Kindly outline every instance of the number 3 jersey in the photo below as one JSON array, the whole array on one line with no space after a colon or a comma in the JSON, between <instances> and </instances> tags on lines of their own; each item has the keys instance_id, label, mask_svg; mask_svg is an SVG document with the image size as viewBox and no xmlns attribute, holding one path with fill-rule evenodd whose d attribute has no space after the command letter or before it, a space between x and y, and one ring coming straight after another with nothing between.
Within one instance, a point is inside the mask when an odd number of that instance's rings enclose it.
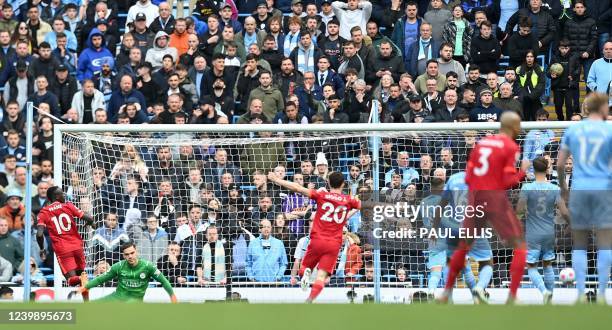
<instances>
[{"instance_id":1,"label":"number 3 jersey","mask_svg":"<svg viewBox=\"0 0 612 330\"><path fill-rule=\"evenodd\" d=\"M61 254L72 251L83 249L83 243L76 224L73 218L82 218L85 213L69 202L65 203L61 203L57 201L41 209L38 215L38 225L46 226L54 249L57 254Z\"/></svg>"},{"instance_id":2,"label":"number 3 jersey","mask_svg":"<svg viewBox=\"0 0 612 330\"><path fill-rule=\"evenodd\" d=\"M525 173L521 170L517 170L516 165L520 152L519 146L509 137L505 135L500 134L484 138L479 141L471 152L468 160L465 180L470 190L506 190L516 185L525 177Z\"/></svg>"},{"instance_id":3,"label":"number 3 jersey","mask_svg":"<svg viewBox=\"0 0 612 330\"><path fill-rule=\"evenodd\" d=\"M317 205L313 226L310 234L311 240L322 240L342 245L342 231L348 217L348 213L353 209L359 209L361 206L361 202L353 197L347 195L330 192L310 190L310 198L316 201Z\"/></svg>"}]
</instances>

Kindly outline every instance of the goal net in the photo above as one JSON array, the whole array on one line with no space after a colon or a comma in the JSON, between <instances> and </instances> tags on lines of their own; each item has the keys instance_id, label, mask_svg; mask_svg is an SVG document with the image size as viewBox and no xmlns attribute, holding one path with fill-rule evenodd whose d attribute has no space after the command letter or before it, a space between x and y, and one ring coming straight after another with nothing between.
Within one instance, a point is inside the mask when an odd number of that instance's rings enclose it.
<instances>
[{"instance_id":1,"label":"goal net","mask_svg":"<svg viewBox=\"0 0 612 330\"><path fill-rule=\"evenodd\" d=\"M294 281L308 242L309 224L317 207L313 201L267 182L266 173L273 171L287 179L313 189L327 188L326 178L330 171L341 171L346 177L345 193L387 204L401 203L416 206L430 193L430 180L436 176L445 179L465 169L467 156L477 140L494 132L493 125L465 126L456 130L425 129L365 131L369 126L360 126L360 130L333 131L326 125L323 131L279 125L270 126L268 132L219 133L198 125L193 131L145 131L140 127L121 133L95 131L89 126L59 126L60 152L55 153L63 188L70 200L95 219L97 229L82 228L89 275L100 275L121 258L119 247L123 242L134 241L142 258L154 262L176 288L215 288L219 297L240 296L255 301L286 301L305 298ZM382 221L374 220L371 212L364 210L349 217L335 272L329 282L330 288L341 288L341 297L334 300L372 299L380 287L385 295L395 297L398 289L411 289L405 296L428 286L428 240L422 236L401 235L425 226L422 217L407 213L387 217ZM550 160L549 179L555 183L557 153L563 129L542 127L523 132L518 140L523 151L522 159L543 156ZM507 287L512 252L494 234L489 240L493 255L493 276L491 288ZM568 224L559 220L556 225L554 272L571 265L571 245ZM260 288L283 289L271 296ZM510 200L516 202L517 190L509 193ZM475 262L472 268L477 279L478 268ZM571 162L565 168L571 173ZM525 276L525 287L531 285ZM461 279L456 286L465 286ZM490 129L465 129L472 127Z\"/></svg>"}]
</instances>

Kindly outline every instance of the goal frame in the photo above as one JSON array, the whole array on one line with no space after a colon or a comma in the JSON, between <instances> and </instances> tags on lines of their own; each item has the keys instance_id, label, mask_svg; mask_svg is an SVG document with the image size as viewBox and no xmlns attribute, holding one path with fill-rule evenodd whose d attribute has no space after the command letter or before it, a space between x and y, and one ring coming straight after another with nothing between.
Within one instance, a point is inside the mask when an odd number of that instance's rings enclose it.
<instances>
[{"instance_id":1,"label":"goal frame","mask_svg":"<svg viewBox=\"0 0 612 330\"><path fill-rule=\"evenodd\" d=\"M190 133L240 133L263 132L302 132L306 133L323 132L358 132L367 133L372 142L372 155L373 175L378 176L380 162L378 153L380 144L379 132L433 132L438 131L497 130L500 126L499 122L470 123L379 123L337 124L310 124L306 125L292 124L276 124L256 125L248 124L210 125L186 124L182 125L170 124L148 124L128 125L106 124L54 124L54 181L57 186L62 187L63 149L62 138L64 133L95 133L120 132L124 133L145 132ZM378 304L381 300L381 283L380 248L375 243L374 250L374 299ZM521 122L521 130L544 129L566 129L575 122L569 121L557 122ZM54 292L60 292L62 285L62 272L56 259L54 265ZM379 191L378 180L374 180L374 190Z\"/></svg>"}]
</instances>

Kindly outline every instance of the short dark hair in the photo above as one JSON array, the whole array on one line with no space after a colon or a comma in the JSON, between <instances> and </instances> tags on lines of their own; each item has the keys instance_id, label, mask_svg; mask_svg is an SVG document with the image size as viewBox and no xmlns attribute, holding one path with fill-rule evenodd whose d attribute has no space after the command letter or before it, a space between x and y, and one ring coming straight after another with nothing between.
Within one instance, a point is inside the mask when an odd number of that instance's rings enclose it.
<instances>
[{"instance_id":1,"label":"short dark hair","mask_svg":"<svg viewBox=\"0 0 612 330\"><path fill-rule=\"evenodd\" d=\"M2 285L0 288L0 296L8 294L12 294L13 293L13 289L5 285Z\"/></svg>"},{"instance_id":2,"label":"short dark hair","mask_svg":"<svg viewBox=\"0 0 612 330\"><path fill-rule=\"evenodd\" d=\"M536 173L545 173L548 167L548 162L544 157L540 156L533 160L533 164L534 170Z\"/></svg>"},{"instance_id":3,"label":"short dark hair","mask_svg":"<svg viewBox=\"0 0 612 330\"><path fill-rule=\"evenodd\" d=\"M570 41L566 38L562 38L559 42L559 46L562 47L570 47Z\"/></svg>"},{"instance_id":4,"label":"short dark hair","mask_svg":"<svg viewBox=\"0 0 612 330\"><path fill-rule=\"evenodd\" d=\"M429 64L434 63L437 65L439 65L438 61L435 59L431 59L426 62L426 66L429 66Z\"/></svg>"},{"instance_id":5,"label":"short dark hair","mask_svg":"<svg viewBox=\"0 0 612 330\"><path fill-rule=\"evenodd\" d=\"M54 195L55 195L56 190L60 188L56 186L53 186L48 188L46 196L49 201L54 201L55 199Z\"/></svg>"},{"instance_id":6,"label":"short dark hair","mask_svg":"<svg viewBox=\"0 0 612 330\"><path fill-rule=\"evenodd\" d=\"M135 248L136 250L136 246L134 242L133 241L129 241L129 242L124 243L120 246L120 250L122 253L127 249L131 247Z\"/></svg>"},{"instance_id":7,"label":"short dark hair","mask_svg":"<svg viewBox=\"0 0 612 330\"><path fill-rule=\"evenodd\" d=\"M329 183L330 187L336 189L341 188L344 183L344 176L342 173L333 171L329 175Z\"/></svg>"},{"instance_id":8,"label":"short dark hair","mask_svg":"<svg viewBox=\"0 0 612 330\"><path fill-rule=\"evenodd\" d=\"M475 71L477 70L480 71L480 67L478 65L474 64L470 64L470 66L468 72Z\"/></svg>"},{"instance_id":9,"label":"short dark hair","mask_svg":"<svg viewBox=\"0 0 612 330\"><path fill-rule=\"evenodd\" d=\"M452 77L458 79L458 75L457 73L453 71L449 71L448 73L447 71L446 78L449 79L447 78Z\"/></svg>"}]
</instances>

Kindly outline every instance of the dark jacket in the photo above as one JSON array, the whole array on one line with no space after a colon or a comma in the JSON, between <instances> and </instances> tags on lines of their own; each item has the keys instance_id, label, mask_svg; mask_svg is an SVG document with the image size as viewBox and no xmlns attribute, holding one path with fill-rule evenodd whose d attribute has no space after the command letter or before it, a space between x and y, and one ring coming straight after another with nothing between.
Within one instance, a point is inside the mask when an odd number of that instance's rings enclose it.
<instances>
[{"instance_id":1,"label":"dark jacket","mask_svg":"<svg viewBox=\"0 0 612 330\"><path fill-rule=\"evenodd\" d=\"M598 39L598 32L595 20L587 15L580 16L574 15L573 17L565 22L564 29L564 36L567 37L570 43L570 50L579 54L579 56L584 52L589 53L589 58L595 58L595 54L597 49Z\"/></svg>"},{"instance_id":2,"label":"dark jacket","mask_svg":"<svg viewBox=\"0 0 612 330\"><path fill-rule=\"evenodd\" d=\"M496 107L496 106L492 104L488 107L484 107L482 104L476 107L470 111L470 122L487 122L490 120L499 121L501 116L502 110Z\"/></svg>"},{"instance_id":3,"label":"dark jacket","mask_svg":"<svg viewBox=\"0 0 612 330\"><path fill-rule=\"evenodd\" d=\"M410 46L407 55L406 53L404 58L405 62L405 68L408 73L413 77L418 77L418 57L420 45L419 44L419 39ZM438 58L439 54L440 44L431 37L431 50L432 58L434 59Z\"/></svg>"},{"instance_id":4,"label":"dark jacket","mask_svg":"<svg viewBox=\"0 0 612 330\"><path fill-rule=\"evenodd\" d=\"M525 60L525 56L528 50L533 50L536 57L539 54L538 41L536 37L531 32L528 36L523 36L518 33L514 33L510 38L508 44L509 54L509 64L514 67L519 65Z\"/></svg>"},{"instance_id":5,"label":"dark jacket","mask_svg":"<svg viewBox=\"0 0 612 330\"><path fill-rule=\"evenodd\" d=\"M556 22L552 15L546 10L543 8L534 16L537 16L535 30L537 30L537 40L541 42L542 46L541 50L547 50L550 43L554 40L556 31ZM511 16L507 23L505 33L509 34L520 21L521 17L529 17L534 14L532 13L530 7L521 9Z\"/></svg>"},{"instance_id":6,"label":"dark jacket","mask_svg":"<svg viewBox=\"0 0 612 330\"><path fill-rule=\"evenodd\" d=\"M401 74L405 72L403 60L400 54L397 54L396 49L392 48L391 56L387 57L383 57L382 54L374 56L371 62L366 67L366 82L373 85L381 79L376 76L377 71L382 70L386 70L390 71L395 82L399 82Z\"/></svg>"},{"instance_id":7,"label":"dark jacket","mask_svg":"<svg viewBox=\"0 0 612 330\"><path fill-rule=\"evenodd\" d=\"M62 113L62 114L66 114L67 110L71 108L72 99L74 95L78 92L78 87L76 79L72 76L68 75L67 80L61 83L55 78L50 81L50 85L49 90L57 96Z\"/></svg>"},{"instance_id":8,"label":"dark jacket","mask_svg":"<svg viewBox=\"0 0 612 330\"><path fill-rule=\"evenodd\" d=\"M569 53L564 56L562 56L557 50L551 59L550 64L558 63L563 66L563 73L558 77L553 79L550 75L550 71L546 75L551 78L551 90L565 90L569 88L577 88L581 69L579 61L579 53ZM569 79L568 79L570 74L573 80L571 85Z\"/></svg>"},{"instance_id":9,"label":"dark jacket","mask_svg":"<svg viewBox=\"0 0 612 330\"><path fill-rule=\"evenodd\" d=\"M407 17L405 15L399 19L395 22L391 39L392 39L393 43L399 47L402 51L403 54L406 50L404 49L405 43L405 24ZM422 18L418 17L417 20L417 31L420 31L420 26L422 22ZM417 32L417 38L420 37L420 32ZM433 56L437 57L437 53Z\"/></svg>"},{"instance_id":10,"label":"dark jacket","mask_svg":"<svg viewBox=\"0 0 612 330\"><path fill-rule=\"evenodd\" d=\"M54 57L52 56L48 59L43 59L39 57L34 58L28 68L28 72L35 78L41 75L45 75L50 84L53 79L55 75L55 68L59 65L59 61Z\"/></svg>"},{"instance_id":11,"label":"dark jacket","mask_svg":"<svg viewBox=\"0 0 612 330\"><path fill-rule=\"evenodd\" d=\"M163 28L162 27L161 21L161 17L158 16L149 26L149 30L151 31L155 34L160 31L164 31L165 32L169 35L173 33L175 24L175 19L173 15L170 15L167 22Z\"/></svg>"},{"instance_id":12,"label":"dark jacket","mask_svg":"<svg viewBox=\"0 0 612 330\"><path fill-rule=\"evenodd\" d=\"M470 51L471 53L471 63L478 65L482 74L486 74L497 71L498 62L501 54L501 47L497 39L492 36L488 39L484 39L481 34L476 37L474 39L473 37Z\"/></svg>"},{"instance_id":13,"label":"dark jacket","mask_svg":"<svg viewBox=\"0 0 612 330\"><path fill-rule=\"evenodd\" d=\"M147 109L145 99L142 93L135 89L132 89L129 93L125 94L119 89L113 92L108 104L107 109L108 118L109 122L113 123L117 123L117 116L119 109L122 105L126 104L129 98L133 97L137 98L142 109Z\"/></svg>"},{"instance_id":14,"label":"dark jacket","mask_svg":"<svg viewBox=\"0 0 612 330\"><path fill-rule=\"evenodd\" d=\"M464 109L458 106L458 104L457 104L452 112L449 112L446 106L443 106L436 109L433 114L434 116L434 121L437 122L454 122L457 120L457 116L462 113L467 113Z\"/></svg>"},{"instance_id":15,"label":"dark jacket","mask_svg":"<svg viewBox=\"0 0 612 330\"><path fill-rule=\"evenodd\" d=\"M274 82L281 92L283 96L286 96L293 92L297 87L303 85L303 74L295 69L293 74L289 76L285 76L282 72L274 77Z\"/></svg>"}]
</instances>

